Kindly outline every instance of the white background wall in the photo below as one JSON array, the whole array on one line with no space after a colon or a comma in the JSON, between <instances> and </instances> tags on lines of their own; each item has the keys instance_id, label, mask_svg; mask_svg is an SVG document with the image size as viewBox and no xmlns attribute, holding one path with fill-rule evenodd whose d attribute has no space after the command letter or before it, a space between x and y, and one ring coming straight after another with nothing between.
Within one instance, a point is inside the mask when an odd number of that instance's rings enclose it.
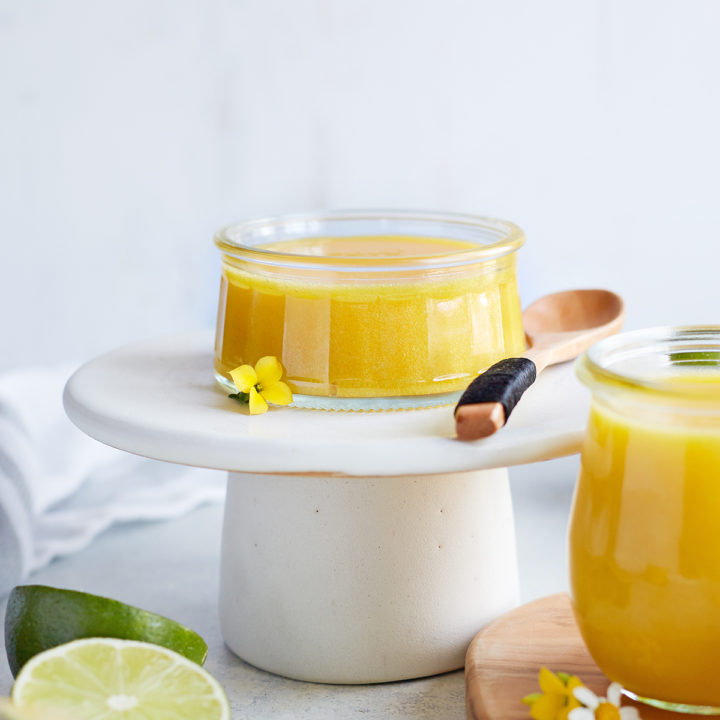
<instances>
[{"instance_id":1,"label":"white background wall","mask_svg":"<svg viewBox=\"0 0 720 720\"><path fill-rule=\"evenodd\" d=\"M714 0L117 0L0 0L0 368L56 360L80 360L132 339L214 325L219 257L210 239L217 226L252 216L324 208L381 206L464 211L512 219L524 228L529 240L521 255L522 294L526 303L546 291L581 286L606 286L621 292L628 302L629 326L720 321L720 2Z\"/></svg>"}]
</instances>

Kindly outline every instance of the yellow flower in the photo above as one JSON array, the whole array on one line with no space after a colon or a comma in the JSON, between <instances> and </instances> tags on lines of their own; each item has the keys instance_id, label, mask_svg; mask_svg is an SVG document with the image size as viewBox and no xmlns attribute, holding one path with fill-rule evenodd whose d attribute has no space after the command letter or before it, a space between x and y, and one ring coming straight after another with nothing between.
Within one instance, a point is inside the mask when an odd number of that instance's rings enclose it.
<instances>
[{"instance_id":1,"label":"yellow flower","mask_svg":"<svg viewBox=\"0 0 720 720\"><path fill-rule=\"evenodd\" d=\"M562 673L555 674L543 666L539 673L539 684L542 692L529 695L522 701L530 706L530 715L535 720L567 720L569 713L574 709L582 705L572 692L576 688L583 685L577 676L572 676Z\"/></svg>"},{"instance_id":2,"label":"yellow flower","mask_svg":"<svg viewBox=\"0 0 720 720\"><path fill-rule=\"evenodd\" d=\"M259 359L254 368L249 365L243 365L229 372L233 381L239 392L230 396L245 400L249 403L249 410L251 414L260 414L266 412L268 408L268 402L277 405L286 405L292 402L293 396L289 386L280 380L283 374L283 367L275 356L266 356Z\"/></svg>"}]
</instances>

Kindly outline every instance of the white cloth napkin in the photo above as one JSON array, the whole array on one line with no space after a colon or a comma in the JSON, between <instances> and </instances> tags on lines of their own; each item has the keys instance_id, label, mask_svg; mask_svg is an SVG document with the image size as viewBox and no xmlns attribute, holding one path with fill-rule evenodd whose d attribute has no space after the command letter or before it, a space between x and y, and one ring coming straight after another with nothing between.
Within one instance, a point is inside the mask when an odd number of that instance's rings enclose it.
<instances>
[{"instance_id":1,"label":"white cloth napkin","mask_svg":"<svg viewBox=\"0 0 720 720\"><path fill-rule=\"evenodd\" d=\"M86 436L67 419L62 406L63 388L72 367L24 369L0 374L0 597L54 558L75 552L87 546L99 533L118 522L160 520L178 516L204 503L222 501L225 493L225 474L218 471L192 468L141 458L106 446Z\"/></svg>"}]
</instances>

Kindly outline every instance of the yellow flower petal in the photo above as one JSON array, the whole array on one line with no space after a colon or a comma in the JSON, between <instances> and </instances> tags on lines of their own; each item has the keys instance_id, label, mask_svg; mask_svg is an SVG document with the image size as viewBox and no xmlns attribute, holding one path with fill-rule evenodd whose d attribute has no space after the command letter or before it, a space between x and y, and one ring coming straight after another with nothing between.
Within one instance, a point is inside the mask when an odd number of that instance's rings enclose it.
<instances>
[{"instance_id":1,"label":"yellow flower petal","mask_svg":"<svg viewBox=\"0 0 720 720\"><path fill-rule=\"evenodd\" d=\"M278 381L269 385L263 385L260 393L265 400L276 405L286 405L292 402L293 398L290 388L283 382Z\"/></svg>"},{"instance_id":2,"label":"yellow flower petal","mask_svg":"<svg viewBox=\"0 0 720 720\"><path fill-rule=\"evenodd\" d=\"M272 356L261 357L255 365L255 371L257 375L257 382L263 387L271 385L277 382L281 379L283 372L283 367L276 357Z\"/></svg>"},{"instance_id":3,"label":"yellow flower petal","mask_svg":"<svg viewBox=\"0 0 720 720\"><path fill-rule=\"evenodd\" d=\"M243 365L230 371L230 374L233 381L239 392L248 393L253 386L258 382L258 379L255 370L249 365Z\"/></svg>"},{"instance_id":4,"label":"yellow flower petal","mask_svg":"<svg viewBox=\"0 0 720 720\"><path fill-rule=\"evenodd\" d=\"M535 720L556 720L557 715L563 706L563 700L562 696L555 694L550 694L541 696L532 706L530 712L531 717Z\"/></svg>"},{"instance_id":5,"label":"yellow flower petal","mask_svg":"<svg viewBox=\"0 0 720 720\"><path fill-rule=\"evenodd\" d=\"M552 672L547 667L542 667L539 673L539 684L543 693L550 693L563 695L567 692L566 687L562 681Z\"/></svg>"},{"instance_id":6,"label":"yellow flower petal","mask_svg":"<svg viewBox=\"0 0 720 720\"><path fill-rule=\"evenodd\" d=\"M254 386L249 389L249 408L250 414L261 414L266 412L268 408L267 402L265 400L257 391Z\"/></svg>"},{"instance_id":7,"label":"yellow flower petal","mask_svg":"<svg viewBox=\"0 0 720 720\"><path fill-rule=\"evenodd\" d=\"M571 710L577 707L581 707L581 703L577 699L572 692L574 688L579 687L583 685L582 681L576 676L571 676L568 681L567 685L568 699L568 709Z\"/></svg>"}]
</instances>

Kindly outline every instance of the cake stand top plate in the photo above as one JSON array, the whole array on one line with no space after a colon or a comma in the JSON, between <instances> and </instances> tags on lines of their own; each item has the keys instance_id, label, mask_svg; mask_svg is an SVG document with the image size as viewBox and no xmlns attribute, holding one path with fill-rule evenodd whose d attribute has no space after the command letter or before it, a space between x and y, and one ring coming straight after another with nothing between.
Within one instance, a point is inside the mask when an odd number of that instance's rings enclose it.
<instances>
[{"instance_id":1,"label":"cake stand top plate","mask_svg":"<svg viewBox=\"0 0 720 720\"><path fill-rule=\"evenodd\" d=\"M181 464L252 473L370 476L418 475L479 470L549 459L579 452L588 410L589 392L576 380L570 363L545 370L516 407L507 426L492 437L472 442L455 440L452 407L384 412L344 412L272 407L265 415L250 416L244 406L227 396L214 382L212 364L213 333L198 332L142 342L114 350L83 365L67 382L64 399L66 413L80 429L101 442L140 455Z\"/></svg>"}]
</instances>

